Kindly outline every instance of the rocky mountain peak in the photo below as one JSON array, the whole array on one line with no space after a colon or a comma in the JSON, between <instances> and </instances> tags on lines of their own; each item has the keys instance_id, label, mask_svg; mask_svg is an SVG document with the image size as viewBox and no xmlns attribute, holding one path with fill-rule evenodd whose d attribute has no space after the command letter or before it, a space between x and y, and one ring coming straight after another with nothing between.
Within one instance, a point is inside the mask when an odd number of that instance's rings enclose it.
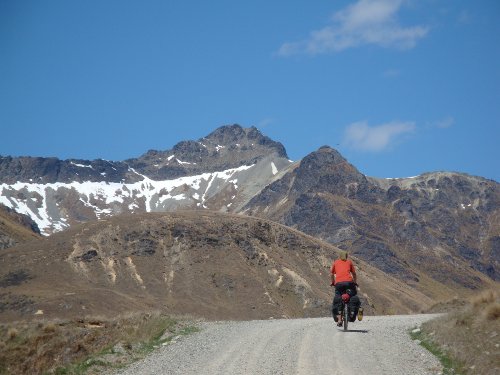
<instances>
[{"instance_id":1,"label":"rocky mountain peak","mask_svg":"<svg viewBox=\"0 0 500 375\"><path fill-rule=\"evenodd\" d=\"M229 147L238 145L242 148L267 149L272 152L276 153L281 157L287 158L286 150L282 144L273 140L268 137L263 135L256 127L244 128L238 124L234 124L232 125L226 125L218 128L207 136L199 140L199 142L204 143L207 141L212 144L216 144L216 147Z\"/></svg>"},{"instance_id":2,"label":"rocky mountain peak","mask_svg":"<svg viewBox=\"0 0 500 375\"><path fill-rule=\"evenodd\" d=\"M294 201L294 205L282 220L285 224L295 226L295 217L302 221L306 216L311 219L311 223L322 225L325 221L318 220L317 211L325 209L331 217L331 207L327 204L316 205L318 195L324 196L329 194L349 199L355 199L367 203L377 202L384 199L384 192L372 183L352 165L336 150L329 146L323 146L304 157L296 167L290 168L286 175L270 184L258 195L254 197L245 208L249 214L257 216L265 212L265 215L269 215L270 207L274 206L279 210L283 210L282 203ZM311 213L315 218L311 218Z\"/></svg>"},{"instance_id":3,"label":"rocky mountain peak","mask_svg":"<svg viewBox=\"0 0 500 375\"><path fill-rule=\"evenodd\" d=\"M296 171L298 179L305 183L308 188L317 184L333 186L331 185L340 186L343 190L346 184L355 182L357 183L366 182L366 178L337 151L329 146L322 146L316 151L309 154L302 159L299 166Z\"/></svg>"},{"instance_id":4,"label":"rocky mountain peak","mask_svg":"<svg viewBox=\"0 0 500 375\"><path fill-rule=\"evenodd\" d=\"M327 145L321 146L318 150L309 154L303 159L301 163L308 165L310 164L316 167L320 168L331 165L336 165L342 163L347 163L346 159L335 149Z\"/></svg>"},{"instance_id":5,"label":"rocky mountain peak","mask_svg":"<svg viewBox=\"0 0 500 375\"><path fill-rule=\"evenodd\" d=\"M247 136L247 130L238 124L231 125L227 125L219 127L203 139L207 139L222 145L230 145L238 142L244 140ZM259 134L261 133L258 130L254 128Z\"/></svg>"},{"instance_id":6,"label":"rocky mountain peak","mask_svg":"<svg viewBox=\"0 0 500 375\"><path fill-rule=\"evenodd\" d=\"M221 126L208 135L196 141L192 140L178 142L171 150L159 151L151 150L137 159L130 159L126 162L137 171L155 180L175 178L209 172L221 171L246 165L251 165L262 159L273 155L278 158L288 159L286 151L283 145L265 136L256 127L244 128L237 124Z\"/></svg>"}]
</instances>

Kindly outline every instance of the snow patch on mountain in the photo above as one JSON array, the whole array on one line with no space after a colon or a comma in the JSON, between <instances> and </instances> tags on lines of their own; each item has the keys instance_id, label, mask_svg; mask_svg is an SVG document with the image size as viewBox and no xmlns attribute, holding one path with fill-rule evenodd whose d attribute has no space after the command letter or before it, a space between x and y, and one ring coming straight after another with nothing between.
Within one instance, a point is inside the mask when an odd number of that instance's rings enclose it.
<instances>
[{"instance_id":1,"label":"snow patch on mountain","mask_svg":"<svg viewBox=\"0 0 500 375\"><path fill-rule=\"evenodd\" d=\"M49 183L45 184L20 182L12 184L0 184L0 202L8 207L31 217L37 224L43 234L47 235L67 228L71 218L66 209L58 209L59 201L77 195L72 204L79 204L91 209L98 219L125 211L162 211L180 201L190 201L200 207L206 208L205 201L211 197L211 186L220 186L227 183L232 184L234 189L237 189L238 174L252 168L254 164L212 173L204 173L200 175L183 177L171 180L157 181L151 179L130 168L130 171L142 177L142 180L134 183L94 182Z\"/></svg>"},{"instance_id":2,"label":"snow patch on mountain","mask_svg":"<svg viewBox=\"0 0 500 375\"><path fill-rule=\"evenodd\" d=\"M78 167L89 168L93 169L94 168L90 165L85 165L76 163L71 161L70 164L71 164Z\"/></svg>"},{"instance_id":3,"label":"snow patch on mountain","mask_svg":"<svg viewBox=\"0 0 500 375\"><path fill-rule=\"evenodd\" d=\"M272 174L275 175L278 173L278 169L277 169L275 164L273 163L275 162L271 162Z\"/></svg>"}]
</instances>

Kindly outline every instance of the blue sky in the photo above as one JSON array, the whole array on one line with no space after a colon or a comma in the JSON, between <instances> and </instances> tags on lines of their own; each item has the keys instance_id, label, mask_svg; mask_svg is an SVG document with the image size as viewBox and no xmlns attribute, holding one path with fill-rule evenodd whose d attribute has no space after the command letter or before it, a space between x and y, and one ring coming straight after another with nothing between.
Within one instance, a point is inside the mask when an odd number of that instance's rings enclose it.
<instances>
[{"instance_id":1,"label":"blue sky","mask_svg":"<svg viewBox=\"0 0 500 375\"><path fill-rule=\"evenodd\" d=\"M34 1L0 0L0 155L119 160L136 157L150 149L165 150L182 140L199 139L221 125L237 123L243 126L256 126L265 134L283 144L294 161L326 144L336 148L363 173L378 177L404 177L437 170L459 171L500 181L500 41L500 2L496 0L461 1L457 0L263 1Z\"/></svg>"}]
</instances>

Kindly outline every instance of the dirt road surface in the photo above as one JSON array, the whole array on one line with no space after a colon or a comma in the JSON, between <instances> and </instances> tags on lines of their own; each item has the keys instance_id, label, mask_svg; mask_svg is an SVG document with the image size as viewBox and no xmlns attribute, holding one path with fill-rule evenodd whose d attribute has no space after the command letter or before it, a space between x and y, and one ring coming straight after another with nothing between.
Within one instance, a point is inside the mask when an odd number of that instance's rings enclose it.
<instances>
[{"instance_id":1,"label":"dirt road surface","mask_svg":"<svg viewBox=\"0 0 500 375\"><path fill-rule=\"evenodd\" d=\"M440 374L442 369L437 359L431 354L411 339L408 332L434 315L409 315L407 316L385 316L365 317L362 322L356 322L349 325L350 330L346 332L336 326L331 318L295 319L237 322L216 322L202 324L200 332L181 338L176 342L160 348L145 359L122 371L122 375L187 374L275 375L280 374L312 375L391 374Z\"/></svg>"}]
</instances>

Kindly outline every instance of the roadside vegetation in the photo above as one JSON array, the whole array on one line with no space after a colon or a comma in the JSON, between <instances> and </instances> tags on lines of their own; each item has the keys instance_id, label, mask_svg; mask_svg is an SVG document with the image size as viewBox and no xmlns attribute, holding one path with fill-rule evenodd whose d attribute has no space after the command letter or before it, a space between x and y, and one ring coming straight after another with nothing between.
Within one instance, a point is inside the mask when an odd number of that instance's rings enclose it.
<instances>
[{"instance_id":1,"label":"roadside vegetation","mask_svg":"<svg viewBox=\"0 0 500 375\"><path fill-rule=\"evenodd\" d=\"M500 373L500 300L497 292L489 290L481 293L460 307L455 307L445 315L423 324L421 328L413 330L411 334L414 339L418 339L420 343L439 358L444 367L444 374L472 374L491 375Z\"/></svg>"},{"instance_id":2,"label":"roadside vegetation","mask_svg":"<svg viewBox=\"0 0 500 375\"><path fill-rule=\"evenodd\" d=\"M144 357L152 351L181 337L199 330L193 322L183 319L175 319L157 312L158 313L139 313L108 319L97 317L75 320L18 322L0 325L0 374L98 374L112 372Z\"/></svg>"}]
</instances>

